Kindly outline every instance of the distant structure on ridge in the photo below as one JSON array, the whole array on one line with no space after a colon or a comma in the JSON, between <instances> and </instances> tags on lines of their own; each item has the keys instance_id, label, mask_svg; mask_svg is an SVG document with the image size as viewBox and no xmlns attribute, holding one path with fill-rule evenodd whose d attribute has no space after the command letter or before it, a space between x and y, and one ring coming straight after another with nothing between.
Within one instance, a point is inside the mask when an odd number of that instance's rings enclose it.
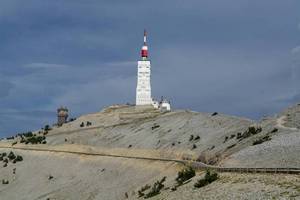
<instances>
[{"instance_id":1,"label":"distant structure on ridge","mask_svg":"<svg viewBox=\"0 0 300 200\"><path fill-rule=\"evenodd\" d=\"M144 42L141 51L141 60L138 61L137 79L136 98L136 106L151 105L158 109L162 110L163 111L170 111L171 109L170 102L165 99L163 99L159 102L153 99L151 95L151 65L148 54L147 35L147 33L145 29L144 32Z\"/></svg>"},{"instance_id":2,"label":"distant structure on ridge","mask_svg":"<svg viewBox=\"0 0 300 200\"><path fill-rule=\"evenodd\" d=\"M57 124L58 126L62 126L63 124L67 122L68 116L68 109L65 107L61 107L57 109L57 115L58 119Z\"/></svg>"}]
</instances>

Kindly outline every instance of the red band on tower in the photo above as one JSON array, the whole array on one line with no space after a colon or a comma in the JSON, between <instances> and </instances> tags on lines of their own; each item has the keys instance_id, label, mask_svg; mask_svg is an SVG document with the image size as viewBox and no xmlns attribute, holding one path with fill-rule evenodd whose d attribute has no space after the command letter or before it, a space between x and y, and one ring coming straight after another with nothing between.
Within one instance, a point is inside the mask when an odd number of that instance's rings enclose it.
<instances>
[{"instance_id":1,"label":"red band on tower","mask_svg":"<svg viewBox=\"0 0 300 200\"><path fill-rule=\"evenodd\" d=\"M141 57L143 58L147 58L148 57L148 53L147 38L147 33L145 29L144 32L144 44L141 50Z\"/></svg>"}]
</instances>

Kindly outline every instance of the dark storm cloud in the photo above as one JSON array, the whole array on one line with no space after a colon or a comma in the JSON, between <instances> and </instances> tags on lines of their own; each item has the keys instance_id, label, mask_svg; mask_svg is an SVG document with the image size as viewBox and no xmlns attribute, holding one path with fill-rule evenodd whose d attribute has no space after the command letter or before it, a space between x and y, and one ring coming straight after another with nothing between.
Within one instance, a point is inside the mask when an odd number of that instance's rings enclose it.
<instances>
[{"instance_id":1,"label":"dark storm cloud","mask_svg":"<svg viewBox=\"0 0 300 200\"><path fill-rule=\"evenodd\" d=\"M0 110L0 134L11 134L18 131L38 128L46 123L55 122L55 111L58 106L65 105L71 109L71 115L75 116L85 113L98 111L104 106L116 103L135 102L136 64L142 39L142 30L148 28L153 73L152 86L154 95L158 98L163 95L170 98L174 107L210 112L216 111L259 119L262 115L272 114L299 100L300 70L299 59L300 32L299 28L300 16L299 12L300 2L295 0L278 1L220 0L197 0L183 1L179 0L151 1L97 1L72 1L8 0L0 2Z\"/></svg>"}]
</instances>

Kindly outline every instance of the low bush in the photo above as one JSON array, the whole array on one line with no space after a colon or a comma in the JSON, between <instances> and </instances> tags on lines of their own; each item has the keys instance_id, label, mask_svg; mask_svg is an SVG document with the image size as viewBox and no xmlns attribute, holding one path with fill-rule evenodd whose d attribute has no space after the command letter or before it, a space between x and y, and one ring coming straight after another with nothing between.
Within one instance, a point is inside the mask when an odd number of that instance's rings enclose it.
<instances>
[{"instance_id":1,"label":"low bush","mask_svg":"<svg viewBox=\"0 0 300 200\"><path fill-rule=\"evenodd\" d=\"M19 155L17 155L15 159L18 163L19 162L23 161L23 157Z\"/></svg>"},{"instance_id":2,"label":"low bush","mask_svg":"<svg viewBox=\"0 0 300 200\"><path fill-rule=\"evenodd\" d=\"M214 114L213 112L211 116L215 116L218 115L218 112L214 112Z\"/></svg>"},{"instance_id":3,"label":"low bush","mask_svg":"<svg viewBox=\"0 0 300 200\"><path fill-rule=\"evenodd\" d=\"M223 142L224 143L226 143L229 138L227 137L229 136L226 136Z\"/></svg>"},{"instance_id":4,"label":"low bush","mask_svg":"<svg viewBox=\"0 0 300 200\"><path fill-rule=\"evenodd\" d=\"M186 181L190 179L196 175L195 170L191 167L187 167L183 169L184 170L179 171L177 176L176 179L175 179L179 186L180 185L181 185Z\"/></svg>"},{"instance_id":5,"label":"low bush","mask_svg":"<svg viewBox=\"0 0 300 200\"><path fill-rule=\"evenodd\" d=\"M45 125L44 129L45 131L49 131L53 129L48 125Z\"/></svg>"},{"instance_id":6,"label":"low bush","mask_svg":"<svg viewBox=\"0 0 300 200\"><path fill-rule=\"evenodd\" d=\"M11 151L8 155L9 160L14 160L16 158L15 154Z\"/></svg>"},{"instance_id":7,"label":"low bush","mask_svg":"<svg viewBox=\"0 0 300 200\"><path fill-rule=\"evenodd\" d=\"M139 190L138 191L138 197L141 197L145 195L144 192L152 187L150 185L146 185L144 186Z\"/></svg>"},{"instance_id":8,"label":"low bush","mask_svg":"<svg viewBox=\"0 0 300 200\"><path fill-rule=\"evenodd\" d=\"M80 125L80 127L84 127L85 126L83 121Z\"/></svg>"},{"instance_id":9,"label":"low bush","mask_svg":"<svg viewBox=\"0 0 300 200\"><path fill-rule=\"evenodd\" d=\"M195 138L194 137L193 135L190 135L189 141L191 141Z\"/></svg>"},{"instance_id":10,"label":"low bush","mask_svg":"<svg viewBox=\"0 0 300 200\"><path fill-rule=\"evenodd\" d=\"M197 148L196 144L193 144L192 149L192 150Z\"/></svg>"},{"instance_id":11,"label":"low bush","mask_svg":"<svg viewBox=\"0 0 300 200\"><path fill-rule=\"evenodd\" d=\"M251 135L255 135L261 132L262 130L262 128L261 127L257 127L252 126L248 127L248 129L244 132L242 134L240 133L237 134L237 139L241 139L240 140L250 137Z\"/></svg>"},{"instance_id":12,"label":"low bush","mask_svg":"<svg viewBox=\"0 0 300 200\"><path fill-rule=\"evenodd\" d=\"M275 128L270 132L273 133L278 132L278 130L279 129Z\"/></svg>"},{"instance_id":13,"label":"low bush","mask_svg":"<svg viewBox=\"0 0 300 200\"><path fill-rule=\"evenodd\" d=\"M162 188L163 190L164 186L163 182L164 183L165 182L166 178L166 177L164 177L159 181L155 182L153 186L152 186L150 191L146 194L145 195L144 199L145 197L145 199L155 196L159 194Z\"/></svg>"},{"instance_id":14,"label":"low bush","mask_svg":"<svg viewBox=\"0 0 300 200\"><path fill-rule=\"evenodd\" d=\"M89 121L87 121L86 124L86 126L91 126L93 124Z\"/></svg>"},{"instance_id":15,"label":"low bush","mask_svg":"<svg viewBox=\"0 0 300 200\"><path fill-rule=\"evenodd\" d=\"M160 127L160 125L156 124L155 124L150 128L153 130L154 130Z\"/></svg>"},{"instance_id":16,"label":"low bush","mask_svg":"<svg viewBox=\"0 0 300 200\"><path fill-rule=\"evenodd\" d=\"M230 149L234 147L235 146L237 145L235 144L228 146L227 149Z\"/></svg>"},{"instance_id":17,"label":"low bush","mask_svg":"<svg viewBox=\"0 0 300 200\"><path fill-rule=\"evenodd\" d=\"M203 187L217 180L219 177L217 173L213 171L209 170L207 170L205 175L203 179L199 179L194 185L194 187L198 188Z\"/></svg>"},{"instance_id":18,"label":"low bush","mask_svg":"<svg viewBox=\"0 0 300 200\"><path fill-rule=\"evenodd\" d=\"M9 181L5 179L2 179L2 184L9 184Z\"/></svg>"},{"instance_id":19,"label":"low bush","mask_svg":"<svg viewBox=\"0 0 300 200\"><path fill-rule=\"evenodd\" d=\"M267 135L263 137L258 139L253 142L253 145L256 145L261 144L272 139L271 138L269 135Z\"/></svg>"},{"instance_id":20,"label":"low bush","mask_svg":"<svg viewBox=\"0 0 300 200\"><path fill-rule=\"evenodd\" d=\"M44 136L32 136L34 137L30 137L25 140L25 144L30 144L28 143L35 144L40 144L47 138Z\"/></svg>"},{"instance_id":21,"label":"low bush","mask_svg":"<svg viewBox=\"0 0 300 200\"><path fill-rule=\"evenodd\" d=\"M201 136L197 135L194 140L195 140L195 141L200 139L200 137Z\"/></svg>"}]
</instances>

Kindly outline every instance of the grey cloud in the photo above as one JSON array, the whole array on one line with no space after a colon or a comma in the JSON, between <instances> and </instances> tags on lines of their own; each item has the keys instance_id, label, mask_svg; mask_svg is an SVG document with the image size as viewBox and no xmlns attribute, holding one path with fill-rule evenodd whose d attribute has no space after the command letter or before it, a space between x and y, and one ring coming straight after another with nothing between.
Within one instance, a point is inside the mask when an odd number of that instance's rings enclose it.
<instances>
[{"instance_id":1,"label":"grey cloud","mask_svg":"<svg viewBox=\"0 0 300 200\"><path fill-rule=\"evenodd\" d=\"M56 107L62 105L69 106L74 115L98 111L103 106L117 103L134 102L136 78L136 61L139 57L139 51L142 41L142 30L147 27L149 34L150 56L152 63L152 86L154 96L158 98L163 95L170 98L174 107L202 111L216 111L259 119L262 115L274 113L297 100L294 96L299 93L299 58L299 47L291 51L291 47L299 45L299 31L294 29L299 22L299 1L295 0L278 1L242 0L221 1L217 0L192 0L188 2L179 0L154 1L102 1L92 0L87 3L83 1L71 1L31 0L25 1L11 0L0 2L0 24L2 28L0 35L0 76L5 83L0 86L0 96L6 96L0 99L0 110L10 109L21 112L38 110L55 111ZM10 133L14 130L39 128L42 124L56 120L54 114L40 112L40 119L32 117L25 119L23 114L0 115L0 131ZM9 121L15 120L19 127L15 128Z\"/></svg>"},{"instance_id":2,"label":"grey cloud","mask_svg":"<svg viewBox=\"0 0 300 200\"><path fill-rule=\"evenodd\" d=\"M14 84L10 83L12 82L2 81L0 79L0 98L2 98L7 97L10 93L10 91L14 88Z\"/></svg>"}]
</instances>

